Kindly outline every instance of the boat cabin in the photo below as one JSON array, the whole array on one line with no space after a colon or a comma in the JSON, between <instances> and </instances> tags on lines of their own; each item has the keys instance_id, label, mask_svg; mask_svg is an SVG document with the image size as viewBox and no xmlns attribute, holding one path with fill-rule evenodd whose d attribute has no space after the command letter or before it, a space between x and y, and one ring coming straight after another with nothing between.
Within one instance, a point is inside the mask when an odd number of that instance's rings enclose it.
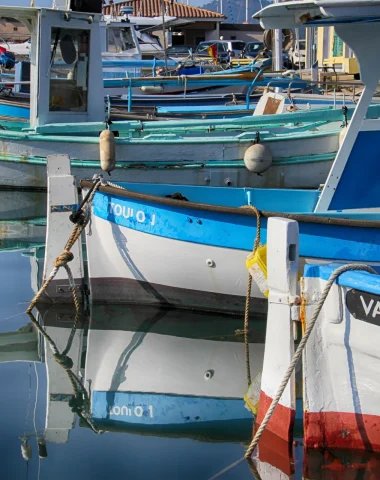
<instances>
[{"instance_id":1,"label":"boat cabin","mask_svg":"<svg viewBox=\"0 0 380 480\"><path fill-rule=\"evenodd\" d=\"M48 123L69 123L98 121L104 118L104 88L102 67L101 30L102 14L67 11L56 9L51 9L24 7L0 7L0 17L14 18L20 21L29 29L31 36L30 61L30 126L34 127Z\"/></svg>"}]
</instances>

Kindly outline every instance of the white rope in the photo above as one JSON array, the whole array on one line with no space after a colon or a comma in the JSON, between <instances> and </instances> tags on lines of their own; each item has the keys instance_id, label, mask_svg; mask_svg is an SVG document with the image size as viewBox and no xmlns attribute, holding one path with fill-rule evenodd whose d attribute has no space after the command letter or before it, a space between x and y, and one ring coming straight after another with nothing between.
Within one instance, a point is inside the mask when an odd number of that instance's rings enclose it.
<instances>
[{"instance_id":1,"label":"white rope","mask_svg":"<svg viewBox=\"0 0 380 480\"><path fill-rule=\"evenodd\" d=\"M110 186L111 187L120 189L125 190L125 188L121 186L116 184L109 181L107 181L107 186Z\"/></svg>"},{"instance_id":2,"label":"white rope","mask_svg":"<svg viewBox=\"0 0 380 480\"><path fill-rule=\"evenodd\" d=\"M283 380L280 385L276 394L257 432L245 454L245 458L249 458L257 445L261 436L269 422L277 405L300 358L313 329L323 305L332 286L336 279L343 273L349 271L365 271L377 275L377 272L372 268L364 264L348 264L340 267L335 270L330 277L327 283L320 299L315 309L309 324L288 368Z\"/></svg>"}]
</instances>

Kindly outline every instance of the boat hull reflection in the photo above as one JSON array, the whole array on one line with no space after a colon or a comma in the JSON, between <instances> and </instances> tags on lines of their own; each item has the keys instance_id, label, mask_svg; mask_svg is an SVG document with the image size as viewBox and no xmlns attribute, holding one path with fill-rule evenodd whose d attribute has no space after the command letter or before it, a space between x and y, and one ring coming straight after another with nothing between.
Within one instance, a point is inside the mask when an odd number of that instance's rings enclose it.
<instances>
[{"instance_id":1,"label":"boat hull reflection","mask_svg":"<svg viewBox=\"0 0 380 480\"><path fill-rule=\"evenodd\" d=\"M107 430L136 431L145 433L208 438L226 441L243 441L249 439L252 429L252 413L246 409L243 398L247 388L245 350L241 331L243 320L223 316L148 307L130 307L120 306L106 307L96 306L92 309L86 360L86 382L91 387L92 417L97 426ZM251 372L253 378L261 371L264 347L265 323L255 318L249 345Z\"/></svg>"}]
</instances>

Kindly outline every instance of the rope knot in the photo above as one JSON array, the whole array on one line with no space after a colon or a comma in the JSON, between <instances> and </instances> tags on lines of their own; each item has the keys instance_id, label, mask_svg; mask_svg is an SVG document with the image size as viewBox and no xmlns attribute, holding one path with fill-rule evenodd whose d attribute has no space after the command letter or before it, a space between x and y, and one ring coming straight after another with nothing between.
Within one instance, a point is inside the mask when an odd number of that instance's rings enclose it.
<instances>
[{"instance_id":1,"label":"rope knot","mask_svg":"<svg viewBox=\"0 0 380 480\"><path fill-rule=\"evenodd\" d=\"M69 357L66 355L60 354L58 353L53 355L58 364L60 364L63 368L67 369L71 369L73 366L73 360Z\"/></svg>"},{"instance_id":2,"label":"rope knot","mask_svg":"<svg viewBox=\"0 0 380 480\"><path fill-rule=\"evenodd\" d=\"M64 250L56 259L54 262L54 267L62 267L66 265L66 264L74 259L74 257L73 253L67 250Z\"/></svg>"}]
</instances>

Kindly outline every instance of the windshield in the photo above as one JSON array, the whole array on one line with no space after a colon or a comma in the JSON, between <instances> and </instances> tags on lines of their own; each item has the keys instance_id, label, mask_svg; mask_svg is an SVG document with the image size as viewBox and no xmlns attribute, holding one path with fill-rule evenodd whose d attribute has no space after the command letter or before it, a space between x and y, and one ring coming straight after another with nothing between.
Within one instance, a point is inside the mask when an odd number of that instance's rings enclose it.
<instances>
[{"instance_id":1,"label":"windshield","mask_svg":"<svg viewBox=\"0 0 380 480\"><path fill-rule=\"evenodd\" d=\"M246 49L249 52L260 52L258 51L264 48L264 44L262 43L248 43Z\"/></svg>"},{"instance_id":2,"label":"windshield","mask_svg":"<svg viewBox=\"0 0 380 480\"><path fill-rule=\"evenodd\" d=\"M241 41L232 41L231 43L232 49L241 50L243 50L245 46L245 43Z\"/></svg>"},{"instance_id":3,"label":"windshield","mask_svg":"<svg viewBox=\"0 0 380 480\"><path fill-rule=\"evenodd\" d=\"M187 47L181 46L172 46L168 48L168 51L171 53L189 53L189 49Z\"/></svg>"},{"instance_id":4,"label":"windshield","mask_svg":"<svg viewBox=\"0 0 380 480\"><path fill-rule=\"evenodd\" d=\"M125 27L121 28L117 27L108 27L107 30L107 51L110 53L120 53L131 49L136 48L133 37L130 27Z\"/></svg>"}]
</instances>

